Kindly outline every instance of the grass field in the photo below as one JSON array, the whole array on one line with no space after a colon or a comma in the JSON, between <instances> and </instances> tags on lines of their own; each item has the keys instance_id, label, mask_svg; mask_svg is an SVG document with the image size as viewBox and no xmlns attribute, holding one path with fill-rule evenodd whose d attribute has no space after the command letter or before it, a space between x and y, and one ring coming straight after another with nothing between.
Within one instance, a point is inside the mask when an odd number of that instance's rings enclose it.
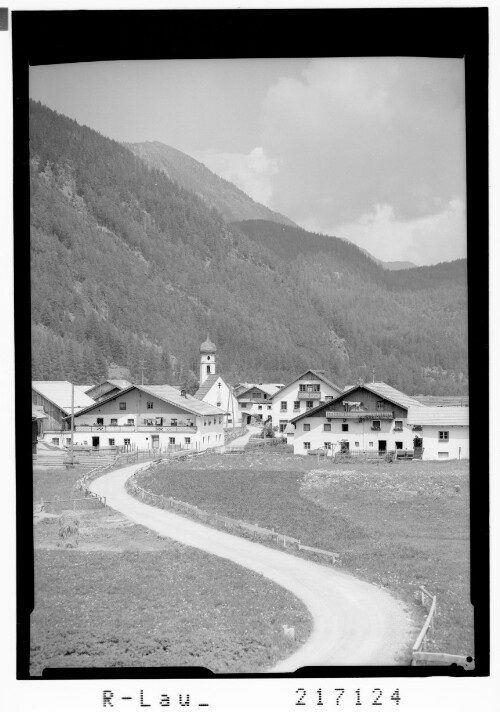
<instances>
[{"instance_id":1,"label":"grass field","mask_svg":"<svg viewBox=\"0 0 500 712\"><path fill-rule=\"evenodd\" d=\"M469 513L468 462L447 462L345 463L337 465L322 463L318 466L315 459L269 451L238 455L205 455L193 461L171 463L141 475L138 482L145 489L195 504L203 509L264 526L299 539L305 544L339 552L341 569L386 588L413 606L417 622L423 623L426 611L415 603L415 594L421 584L438 597L438 615L435 636L429 640L428 650L465 655L473 654L473 625L469 573Z\"/></svg>"},{"instance_id":2,"label":"grass field","mask_svg":"<svg viewBox=\"0 0 500 712\"><path fill-rule=\"evenodd\" d=\"M162 538L107 508L78 511L80 523L80 542L77 549L61 549L58 545L58 517L45 516L34 528L35 554L35 610L31 618L31 674L39 676L46 667L203 666L217 672L261 672L289 654L307 639L312 626L308 610L293 595L259 575L224 560ZM34 472L34 488L37 498L72 497L72 485L82 472L55 469ZM283 624L295 626L296 642L283 637Z\"/></svg>"}]
</instances>

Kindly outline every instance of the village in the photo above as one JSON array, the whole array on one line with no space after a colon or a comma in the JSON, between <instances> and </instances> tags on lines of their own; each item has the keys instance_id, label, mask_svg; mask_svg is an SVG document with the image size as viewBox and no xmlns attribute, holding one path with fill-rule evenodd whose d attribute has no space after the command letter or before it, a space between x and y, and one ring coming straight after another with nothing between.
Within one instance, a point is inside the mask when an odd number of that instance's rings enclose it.
<instances>
[{"instance_id":1,"label":"village","mask_svg":"<svg viewBox=\"0 0 500 712\"><path fill-rule=\"evenodd\" d=\"M338 457L400 459L446 460L469 459L469 410L467 406L428 406L383 382L362 382L342 388L327 379L321 370L309 369L285 383L247 383L228 384L217 368L217 348L208 336L200 347L199 387L194 395L169 385L145 385L110 379L95 385L78 385L63 381L32 381L32 435L33 455L46 451L106 452L151 451L158 453L177 451L202 451L223 447L235 432L250 426L265 440L277 439L291 446L295 455L315 454L334 459Z\"/></svg>"}]
</instances>

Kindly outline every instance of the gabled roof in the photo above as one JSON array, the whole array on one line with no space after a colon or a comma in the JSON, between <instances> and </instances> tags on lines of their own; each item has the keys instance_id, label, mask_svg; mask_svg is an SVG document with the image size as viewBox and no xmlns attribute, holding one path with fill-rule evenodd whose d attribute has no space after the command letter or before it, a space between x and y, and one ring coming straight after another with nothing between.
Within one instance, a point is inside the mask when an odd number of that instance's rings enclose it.
<instances>
[{"instance_id":1,"label":"gabled roof","mask_svg":"<svg viewBox=\"0 0 500 712\"><path fill-rule=\"evenodd\" d=\"M384 399L389 401L394 404L405 409L412 407L421 408L421 404L415 399L382 382L376 382L378 383L360 384L356 385L343 392L338 396L309 410L308 410L292 419L288 422L294 423L303 418L314 414L322 409L330 407L334 403L345 400L348 395L358 389L363 388Z\"/></svg>"},{"instance_id":2,"label":"gabled roof","mask_svg":"<svg viewBox=\"0 0 500 712\"><path fill-rule=\"evenodd\" d=\"M108 379L106 382L111 384L121 389L127 388L128 387L132 385L128 380L124 379L117 379L119 380L112 379Z\"/></svg>"},{"instance_id":3,"label":"gabled roof","mask_svg":"<svg viewBox=\"0 0 500 712\"><path fill-rule=\"evenodd\" d=\"M57 407L67 415L71 413L72 389L72 384L67 381L32 381L32 388L38 393ZM74 385L74 412L76 413L95 404L95 401Z\"/></svg>"},{"instance_id":4,"label":"gabled roof","mask_svg":"<svg viewBox=\"0 0 500 712\"><path fill-rule=\"evenodd\" d=\"M94 388L95 384L87 385L89 384L80 385L82 384L75 384L75 388L77 388L85 393L91 389Z\"/></svg>"},{"instance_id":5,"label":"gabled roof","mask_svg":"<svg viewBox=\"0 0 500 712\"><path fill-rule=\"evenodd\" d=\"M219 375L213 374L208 376L203 383L199 388L194 395L197 399L202 400L203 398L217 381L220 377Z\"/></svg>"},{"instance_id":6,"label":"gabled roof","mask_svg":"<svg viewBox=\"0 0 500 712\"><path fill-rule=\"evenodd\" d=\"M140 390L148 395L154 396L172 405L179 407L187 412L200 416L211 415L226 415L226 411L211 405L195 397L188 394L184 397L179 389L169 385L133 385L123 390L118 394L111 395L96 403L80 411L79 415L90 411L95 407L101 407L106 403L124 395L134 389Z\"/></svg>"},{"instance_id":7,"label":"gabled roof","mask_svg":"<svg viewBox=\"0 0 500 712\"><path fill-rule=\"evenodd\" d=\"M421 403L417 400L392 387L385 383L381 382L364 383L362 386L358 385L352 387L351 392L361 387L365 388L373 393L398 405L404 408L408 408L411 406L421 407ZM345 391L342 395L346 395L350 391Z\"/></svg>"},{"instance_id":8,"label":"gabled roof","mask_svg":"<svg viewBox=\"0 0 500 712\"><path fill-rule=\"evenodd\" d=\"M435 406L433 407L422 406L418 407L411 407L409 408L407 421L409 425L426 425L449 426L456 425L465 426L469 424L469 408L457 406L455 407L445 407Z\"/></svg>"},{"instance_id":9,"label":"gabled roof","mask_svg":"<svg viewBox=\"0 0 500 712\"><path fill-rule=\"evenodd\" d=\"M278 395L287 388L292 385L297 381L304 377L307 373L312 373L315 378L325 383L334 389L338 391L339 394L342 393L342 389L332 382L327 379L324 375L320 374L312 369L308 369L292 380L281 388L275 393L274 392L273 398Z\"/></svg>"},{"instance_id":10,"label":"gabled roof","mask_svg":"<svg viewBox=\"0 0 500 712\"><path fill-rule=\"evenodd\" d=\"M260 384L254 383L256 384L247 384L248 386L245 390L238 394L237 398L239 399L249 392L255 389L259 389L271 397L280 389L280 385L277 385L269 383L264 383Z\"/></svg>"}]
</instances>

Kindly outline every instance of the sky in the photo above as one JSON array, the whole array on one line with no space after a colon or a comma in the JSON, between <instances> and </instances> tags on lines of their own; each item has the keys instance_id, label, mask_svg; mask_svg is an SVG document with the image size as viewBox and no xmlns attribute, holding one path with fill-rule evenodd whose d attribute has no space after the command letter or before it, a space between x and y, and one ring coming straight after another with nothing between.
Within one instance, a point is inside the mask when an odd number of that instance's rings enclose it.
<instances>
[{"instance_id":1,"label":"sky","mask_svg":"<svg viewBox=\"0 0 500 712\"><path fill-rule=\"evenodd\" d=\"M421 266L466 257L465 102L463 59L382 57L378 58L346 58L118 61L32 67L30 74L30 96L117 141L160 141L191 155L220 176L231 181L256 200L285 215L307 230L349 239L383 261L410 261Z\"/></svg>"}]
</instances>

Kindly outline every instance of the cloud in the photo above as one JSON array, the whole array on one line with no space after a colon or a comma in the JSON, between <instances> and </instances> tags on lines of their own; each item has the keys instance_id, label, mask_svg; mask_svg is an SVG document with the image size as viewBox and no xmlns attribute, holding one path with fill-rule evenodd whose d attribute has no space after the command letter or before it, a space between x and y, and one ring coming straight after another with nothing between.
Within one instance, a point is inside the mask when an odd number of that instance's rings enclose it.
<instances>
[{"instance_id":1,"label":"cloud","mask_svg":"<svg viewBox=\"0 0 500 712\"><path fill-rule=\"evenodd\" d=\"M329 226L313 220L302 226L307 229L345 238L365 249L375 257L384 261L408 260L418 264L433 264L466 256L466 215L464 201L454 196L442 210L431 215L410 220L397 219L394 208L387 204L376 204L370 212L363 214L355 221Z\"/></svg>"},{"instance_id":2,"label":"cloud","mask_svg":"<svg viewBox=\"0 0 500 712\"><path fill-rule=\"evenodd\" d=\"M281 170L272 176L274 207L302 225L313 224L362 227L362 220L372 215L375 224L382 225L384 220L402 235L417 234L419 225L431 232L438 215L451 222L453 200L465 201L465 126L463 61L454 59L414 58L383 58L352 58L314 59L300 76L283 77L269 89L261 113L261 143L266 155L278 159ZM454 256L460 242L455 240L451 230L443 230L441 239L450 241L441 248L442 253ZM423 233L419 237L422 246L428 244ZM427 262L422 249L418 246L419 255ZM439 249L430 243L434 255ZM387 251L397 248L390 244ZM405 238L408 249L411 243Z\"/></svg>"},{"instance_id":3,"label":"cloud","mask_svg":"<svg viewBox=\"0 0 500 712\"><path fill-rule=\"evenodd\" d=\"M192 154L195 158L203 163L212 171L222 178L232 182L256 201L264 204L270 207L273 195L273 179L279 172L279 164L277 160L268 157L262 147L256 147L247 154L237 153L219 153L210 150L198 152Z\"/></svg>"}]
</instances>

